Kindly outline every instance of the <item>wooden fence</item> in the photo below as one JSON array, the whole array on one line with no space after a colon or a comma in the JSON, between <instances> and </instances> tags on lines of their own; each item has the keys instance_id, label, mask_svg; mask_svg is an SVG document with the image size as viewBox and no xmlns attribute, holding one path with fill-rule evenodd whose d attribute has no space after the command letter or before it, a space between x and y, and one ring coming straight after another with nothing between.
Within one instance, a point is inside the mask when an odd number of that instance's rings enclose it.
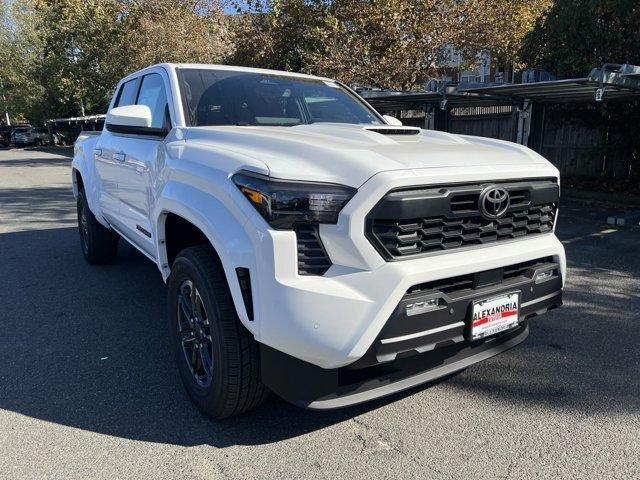
<instances>
[{"instance_id":1,"label":"wooden fence","mask_svg":"<svg viewBox=\"0 0 640 480\"><path fill-rule=\"evenodd\" d=\"M604 177L626 181L633 177L632 158L634 154L627 141L614 125L606 126L595 106L577 107L573 109L555 109L548 105L538 104L533 106L531 128L528 145L553 163L565 176ZM515 141L517 137L517 113L511 105L453 107L445 111L437 111L438 119L436 128L447 132L488 137L511 141ZM400 115L404 124L425 127L425 119L414 112L410 116ZM590 116L591 122L584 122L584 116Z\"/></svg>"}]
</instances>

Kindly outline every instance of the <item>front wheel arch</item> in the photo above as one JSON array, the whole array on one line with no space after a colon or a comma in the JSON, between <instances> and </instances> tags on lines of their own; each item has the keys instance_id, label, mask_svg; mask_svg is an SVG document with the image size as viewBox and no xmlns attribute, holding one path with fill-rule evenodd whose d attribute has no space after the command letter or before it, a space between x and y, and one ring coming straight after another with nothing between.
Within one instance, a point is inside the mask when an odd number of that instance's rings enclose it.
<instances>
[{"instance_id":1,"label":"front wheel arch","mask_svg":"<svg viewBox=\"0 0 640 480\"><path fill-rule=\"evenodd\" d=\"M182 216L172 212L162 212L157 225L159 243L158 250L159 266L167 282L176 258L184 249L204 245L210 247L217 264L224 274L229 289L231 293L236 313L245 327L255 335L257 334L257 323L250 319L246 304L239 285L240 280L236 273L235 267L230 260L224 261L212 239L205 233L204 229ZM251 311L254 305L250 305Z\"/></svg>"},{"instance_id":2,"label":"front wheel arch","mask_svg":"<svg viewBox=\"0 0 640 480\"><path fill-rule=\"evenodd\" d=\"M167 238L171 246L171 230L167 228L169 219L179 217L196 229L200 238L199 242L205 242L212 246L217 258L221 264L231 292L238 316L245 327L259 339L261 318L258 311L254 309L254 316L250 319L246 307L236 269L245 267L250 273L253 298L257 299L259 285L256 284L258 264L256 256L255 236L250 236L245 227L246 220L238 210L231 207L224 200L226 194L220 186L212 185L210 189L205 190L172 179L163 186L153 210L155 221L156 251L157 264L166 282L171 272L172 250L167 248Z\"/></svg>"}]
</instances>

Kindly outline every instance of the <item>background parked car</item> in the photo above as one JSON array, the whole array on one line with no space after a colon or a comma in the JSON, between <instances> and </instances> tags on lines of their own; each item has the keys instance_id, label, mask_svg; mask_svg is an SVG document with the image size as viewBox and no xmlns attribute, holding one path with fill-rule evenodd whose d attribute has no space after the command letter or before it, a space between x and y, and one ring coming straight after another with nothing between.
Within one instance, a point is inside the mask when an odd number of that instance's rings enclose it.
<instances>
[{"instance_id":1,"label":"background parked car","mask_svg":"<svg viewBox=\"0 0 640 480\"><path fill-rule=\"evenodd\" d=\"M65 146L69 144L69 140L67 136L64 134L58 131L53 131L51 135L52 137L52 143L55 145Z\"/></svg>"},{"instance_id":2,"label":"background parked car","mask_svg":"<svg viewBox=\"0 0 640 480\"><path fill-rule=\"evenodd\" d=\"M16 127L12 133L11 137L12 139L11 143L15 146L27 146L32 145L37 146L48 145L52 144L52 139L47 129L42 127Z\"/></svg>"},{"instance_id":3,"label":"background parked car","mask_svg":"<svg viewBox=\"0 0 640 480\"><path fill-rule=\"evenodd\" d=\"M23 127L31 127L27 124L20 124L16 125L0 125L0 144L3 146L9 146L11 142L11 136L13 132L16 128Z\"/></svg>"}]
</instances>

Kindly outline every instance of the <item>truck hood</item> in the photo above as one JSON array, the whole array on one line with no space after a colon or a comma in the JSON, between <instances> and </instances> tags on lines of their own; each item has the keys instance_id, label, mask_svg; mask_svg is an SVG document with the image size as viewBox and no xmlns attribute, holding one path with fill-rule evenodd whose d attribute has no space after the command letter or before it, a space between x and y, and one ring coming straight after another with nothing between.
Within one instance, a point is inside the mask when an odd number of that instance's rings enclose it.
<instances>
[{"instance_id":1,"label":"truck hood","mask_svg":"<svg viewBox=\"0 0 640 480\"><path fill-rule=\"evenodd\" d=\"M199 127L189 128L185 136L186 141L208 144L215 148L237 153L261 162L272 177L278 178L329 182L358 187L374 175L384 171L452 167L502 166L506 168L535 164L548 163L544 158L526 147L509 142L481 137L460 136L443 132L406 127L318 123L289 127L243 126Z\"/></svg>"}]
</instances>

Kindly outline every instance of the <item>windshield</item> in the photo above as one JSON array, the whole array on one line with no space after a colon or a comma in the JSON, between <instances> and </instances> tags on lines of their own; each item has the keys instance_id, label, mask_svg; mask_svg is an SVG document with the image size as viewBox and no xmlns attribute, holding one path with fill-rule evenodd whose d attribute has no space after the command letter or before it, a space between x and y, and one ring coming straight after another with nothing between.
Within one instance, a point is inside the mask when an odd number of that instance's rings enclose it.
<instances>
[{"instance_id":1,"label":"windshield","mask_svg":"<svg viewBox=\"0 0 640 480\"><path fill-rule=\"evenodd\" d=\"M23 133L28 133L29 129L30 128L16 128L14 131L14 133L20 134Z\"/></svg>"},{"instance_id":2,"label":"windshield","mask_svg":"<svg viewBox=\"0 0 640 480\"><path fill-rule=\"evenodd\" d=\"M320 122L331 122L355 124L382 124L378 116L348 91L335 82L270 74L252 73L223 70L199 69L180 69L179 73L182 99L187 125L195 126L222 125L253 125L290 126Z\"/></svg>"}]
</instances>

